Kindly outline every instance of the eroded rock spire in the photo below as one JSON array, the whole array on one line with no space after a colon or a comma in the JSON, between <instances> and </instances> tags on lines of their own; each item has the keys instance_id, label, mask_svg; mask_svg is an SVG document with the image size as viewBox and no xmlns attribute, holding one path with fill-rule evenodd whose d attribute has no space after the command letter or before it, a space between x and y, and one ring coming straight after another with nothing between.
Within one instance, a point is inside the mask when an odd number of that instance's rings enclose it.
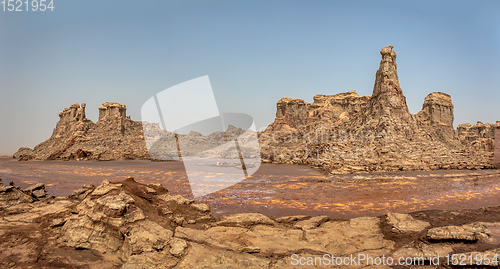
<instances>
[{"instance_id":1,"label":"eroded rock spire","mask_svg":"<svg viewBox=\"0 0 500 269\"><path fill-rule=\"evenodd\" d=\"M376 79L374 87L372 96L377 96L381 93L389 90L395 88L399 88L399 84L397 72L396 55L395 51L393 50L393 46L386 46L379 52L382 56L379 68L376 73Z\"/></svg>"},{"instance_id":2,"label":"eroded rock spire","mask_svg":"<svg viewBox=\"0 0 500 269\"><path fill-rule=\"evenodd\" d=\"M411 129L415 129L414 122L407 106L406 99L399 84L397 72L396 54L392 48L394 46L385 46L380 52L382 56L379 69L377 70L373 93L365 115L369 119L374 120L373 124L377 125L380 124L392 126L396 130L407 129L405 133L412 133Z\"/></svg>"}]
</instances>

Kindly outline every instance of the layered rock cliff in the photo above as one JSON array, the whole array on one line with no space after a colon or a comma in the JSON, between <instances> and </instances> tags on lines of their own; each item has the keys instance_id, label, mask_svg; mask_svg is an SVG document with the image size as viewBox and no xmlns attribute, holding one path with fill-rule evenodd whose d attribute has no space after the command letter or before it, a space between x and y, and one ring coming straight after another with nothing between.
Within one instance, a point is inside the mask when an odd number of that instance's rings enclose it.
<instances>
[{"instance_id":1,"label":"layered rock cliff","mask_svg":"<svg viewBox=\"0 0 500 269\"><path fill-rule=\"evenodd\" d=\"M496 124L495 136L494 149L494 155L493 164L495 168L500 168L500 123L498 120Z\"/></svg>"},{"instance_id":2,"label":"layered rock cliff","mask_svg":"<svg viewBox=\"0 0 500 269\"><path fill-rule=\"evenodd\" d=\"M27 148L22 148L13 156L22 160L109 160L136 159L149 159L149 157L144 140L143 131L141 122L137 122L130 119L126 114L126 106L121 104L108 102L103 104L99 107L99 120L95 123L85 117L85 105L74 104L59 113L59 120L50 138L31 149Z\"/></svg>"},{"instance_id":3,"label":"layered rock cliff","mask_svg":"<svg viewBox=\"0 0 500 269\"><path fill-rule=\"evenodd\" d=\"M376 76L372 95L360 97L353 91L323 98L331 101L315 102L310 104L298 99L283 98L278 102L275 121L261 134L260 139L263 148L262 156L265 161L281 163L302 163L315 165L333 173L346 173L358 171L389 171L398 170L486 168L492 166L493 154L485 154L468 150L460 141L456 131L453 127L453 104L449 95L441 92L431 93L426 97L421 111L415 115L411 114L400 86L397 73L396 54L390 45L380 51L382 58Z\"/></svg>"},{"instance_id":4,"label":"layered rock cliff","mask_svg":"<svg viewBox=\"0 0 500 269\"><path fill-rule=\"evenodd\" d=\"M309 103L299 99L282 98L277 104L276 121L267 128L274 130L284 128L288 128L299 129L310 124L314 124L320 121L332 124L344 121L354 114L363 109L367 104L370 97L365 95L361 97L354 91L332 95L317 95L313 97L314 103Z\"/></svg>"},{"instance_id":5,"label":"layered rock cliff","mask_svg":"<svg viewBox=\"0 0 500 269\"><path fill-rule=\"evenodd\" d=\"M465 145L476 151L483 151L492 152L494 151L495 131L500 128L500 120L495 124L484 124L481 122L477 122L477 124L473 125L466 123L467 124L462 124L457 127L459 139Z\"/></svg>"}]
</instances>

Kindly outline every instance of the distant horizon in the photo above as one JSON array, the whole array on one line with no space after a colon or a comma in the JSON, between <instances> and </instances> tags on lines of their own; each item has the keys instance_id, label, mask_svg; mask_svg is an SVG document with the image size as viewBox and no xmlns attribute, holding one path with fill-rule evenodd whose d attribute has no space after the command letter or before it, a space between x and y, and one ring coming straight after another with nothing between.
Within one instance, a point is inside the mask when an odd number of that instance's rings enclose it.
<instances>
[{"instance_id":1,"label":"distant horizon","mask_svg":"<svg viewBox=\"0 0 500 269\"><path fill-rule=\"evenodd\" d=\"M0 97L0 155L10 155L22 147L33 147L49 138L58 120L58 113L73 103L87 103L87 118L96 121L100 104L111 101L127 105L127 115L139 122L141 106L154 95L171 86L208 74L220 113L244 113L252 116L259 131L274 121L277 103L282 97L297 98L311 103L315 94L333 95L354 90L361 96L372 94L376 71L380 62L380 49L391 44L397 54L399 82L411 113L415 114L421 110L425 97L432 92L443 92L451 95L454 106L454 127L464 123L495 123L500 117L500 32L500 1L425 1L413 2L389 0L373 1L282 1L154 1L147 5L129 1L56 1L54 12L3 12L0 18Z\"/></svg>"}]
</instances>

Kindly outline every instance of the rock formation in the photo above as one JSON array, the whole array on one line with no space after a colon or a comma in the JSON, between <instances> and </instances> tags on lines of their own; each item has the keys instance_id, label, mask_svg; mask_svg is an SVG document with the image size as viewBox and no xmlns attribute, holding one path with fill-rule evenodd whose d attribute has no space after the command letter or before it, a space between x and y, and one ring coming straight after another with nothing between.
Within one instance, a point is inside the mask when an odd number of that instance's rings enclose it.
<instances>
[{"instance_id":1,"label":"rock formation","mask_svg":"<svg viewBox=\"0 0 500 269\"><path fill-rule=\"evenodd\" d=\"M77 104L74 104L59 113L59 121L50 138L36 146L32 150L28 148L22 148L12 156L21 160L111 160L134 159L149 159L144 139L141 121L137 122L130 119L126 114L126 106L118 103L105 103L99 107L99 120L95 123L85 117L85 103L81 107Z\"/></svg>"},{"instance_id":2,"label":"rock formation","mask_svg":"<svg viewBox=\"0 0 500 269\"><path fill-rule=\"evenodd\" d=\"M421 111L417 115L420 122L428 126L444 126L453 128L454 114L452 101L451 96L445 93L435 92L430 94L425 98L423 106Z\"/></svg>"},{"instance_id":3,"label":"rock formation","mask_svg":"<svg viewBox=\"0 0 500 269\"><path fill-rule=\"evenodd\" d=\"M313 97L314 103L308 103L299 99L282 98L277 104L276 121L268 127L274 130L280 130L285 126L288 128L299 129L309 124L313 124L319 121L327 122L332 124L337 122L344 121L351 116L364 108L370 98L369 96L364 96L360 97L355 91L350 91L350 92L327 96L325 95L317 95Z\"/></svg>"},{"instance_id":4,"label":"rock formation","mask_svg":"<svg viewBox=\"0 0 500 269\"><path fill-rule=\"evenodd\" d=\"M500 122L497 122L497 124L484 124L479 121L474 125L468 124L462 124L457 127L459 139L465 145L476 151L480 151L493 152L494 150L495 131L498 125L500 127Z\"/></svg>"},{"instance_id":5,"label":"rock formation","mask_svg":"<svg viewBox=\"0 0 500 269\"><path fill-rule=\"evenodd\" d=\"M127 117L126 114L126 106L122 104L106 102L99 107L99 121L102 120L118 118L123 119Z\"/></svg>"},{"instance_id":6,"label":"rock formation","mask_svg":"<svg viewBox=\"0 0 500 269\"><path fill-rule=\"evenodd\" d=\"M175 137L177 137L181 147L183 156L190 156L204 151L212 156L223 157L221 153L214 152L209 150L224 144L229 140L234 140L245 132L240 128L230 125L225 132L219 131L204 136L197 132L193 131L187 134L177 134L162 130L157 123L137 122L130 119L126 114L126 106L122 104L106 102L99 107L99 120L95 123L85 117L85 103L81 106L74 104L59 113L59 121L50 138L31 149L22 146L12 157L22 160L113 160L136 159L171 160L178 156L178 150ZM149 152L145 141L157 141L154 145L150 145ZM144 132L149 139L145 140ZM244 139L244 135L238 139ZM241 150L245 151L243 145Z\"/></svg>"},{"instance_id":7,"label":"rock formation","mask_svg":"<svg viewBox=\"0 0 500 269\"><path fill-rule=\"evenodd\" d=\"M441 92L433 92L426 97L421 111L414 116L410 113L398 79L396 59L396 54L390 45L380 51L382 58L377 71L372 95L360 97L353 91L331 96L316 96L314 104L310 104L298 99L282 98L277 105L276 119L260 136L262 151L262 157L265 161L281 163L303 163L318 166L329 172L338 173L347 173L359 171L382 171L407 170L492 168L492 155L469 151L460 141L456 131L453 127L453 104L449 95Z\"/></svg>"},{"instance_id":8,"label":"rock formation","mask_svg":"<svg viewBox=\"0 0 500 269\"><path fill-rule=\"evenodd\" d=\"M496 123L495 136L494 149L494 158L493 163L494 167L499 168L500 168L500 123L498 120Z\"/></svg>"},{"instance_id":9,"label":"rock formation","mask_svg":"<svg viewBox=\"0 0 500 269\"><path fill-rule=\"evenodd\" d=\"M473 152L477 154L483 154L489 156L493 154L493 166L500 169L500 121L497 121L496 124L484 124L479 121L474 125L468 124L462 124L457 127L458 133L459 138L462 144L466 145L467 150Z\"/></svg>"},{"instance_id":10,"label":"rock formation","mask_svg":"<svg viewBox=\"0 0 500 269\"><path fill-rule=\"evenodd\" d=\"M367 261L357 260L353 267L326 263L328 259L315 266L307 266L308 259L322 258L325 254L343 257L369 255L373 258L391 257L396 265L400 257L421 257L427 261L439 254L441 258L440 265L432 268L447 268L445 256L449 254L500 255L500 238L497 231L500 227L500 208L496 207L479 210L427 211L408 214L393 214L377 217L363 217L346 220L333 220L326 216L288 216L276 218L258 213L240 213L212 218L209 206L171 193L159 184L138 184L132 177L120 182L104 182L98 186L86 185L67 198L50 196L38 199L13 186L5 187L0 184L0 268L243 268L295 268L301 258L303 266L314 268L393 268L386 266L368 266ZM490 267L498 266L497 260Z\"/></svg>"},{"instance_id":11,"label":"rock formation","mask_svg":"<svg viewBox=\"0 0 500 269\"><path fill-rule=\"evenodd\" d=\"M0 210L22 203L30 203L46 197L45 185L41 183L38 183L30 186L24 190L18 187L12 182L6 187L0 178Z\"/></svg>"}]
</instances>

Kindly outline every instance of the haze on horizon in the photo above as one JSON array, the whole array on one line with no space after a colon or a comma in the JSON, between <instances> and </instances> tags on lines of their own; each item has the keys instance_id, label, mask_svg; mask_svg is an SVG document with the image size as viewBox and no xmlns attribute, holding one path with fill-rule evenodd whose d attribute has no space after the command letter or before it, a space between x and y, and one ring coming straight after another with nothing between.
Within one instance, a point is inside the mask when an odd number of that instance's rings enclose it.
<instances>
[{"instance_id":1,"label":"haze on horizon","mask_svg":"<svg viewBox=\"0 0 500 269\"><path fill-rule=\"evenodd\" d=\"M220 112L239 112L253 116L257 129L263 129L274 120L277 101L283 97L298 98L311 102L315 94L329 95L355 90L361 95L371 95L382 48L392 44L397 54L399 80L411 113L420 112L425 96L438 90L450 94L455 107L455 125L479 121L493 123L500 118L500 16L500 1L313 1L234 1L125 1L68 0L54 2L54 12L0 12L0 155L10 155L22 146L32 147L49 138L58 120L58 113L73 103L87 103L87 117L96 122L99 105L106 102L117 102L127 105L127 114L139 121L141 105L155 94L167 88L194 78L209 75Z\"/></svg>"}]
</instances>

